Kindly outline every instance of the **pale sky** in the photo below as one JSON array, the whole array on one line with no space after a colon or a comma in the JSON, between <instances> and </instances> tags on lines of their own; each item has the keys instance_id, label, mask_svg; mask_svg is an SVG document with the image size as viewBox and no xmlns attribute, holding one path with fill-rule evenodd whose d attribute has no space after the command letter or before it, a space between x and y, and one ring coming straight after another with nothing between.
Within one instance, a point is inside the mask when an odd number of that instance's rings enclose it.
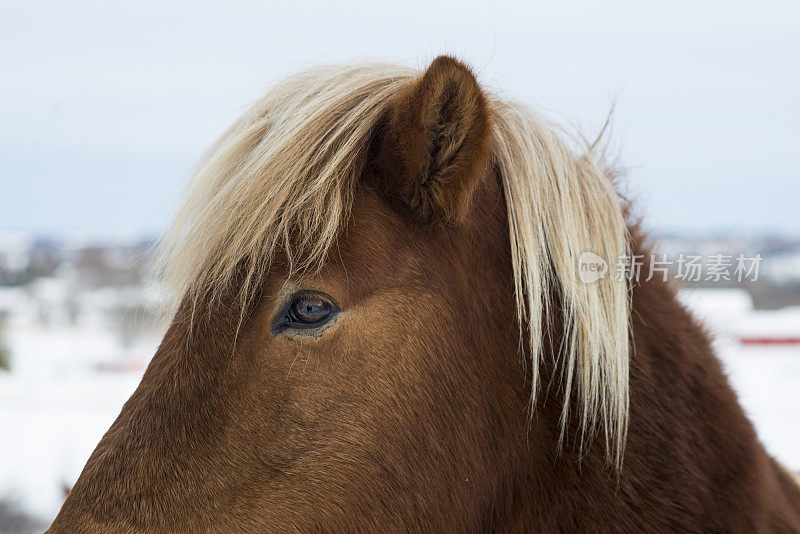
<instances>
[{"instance_id":1,"label":"pale sky","mask_svg":"<svg viewBox=\"0 0 800 534\"><path fill-rule=\"evenodd\" d=\"M283 2L271 7L265 2L112 2L0 1L0 231L119 233L152 233L164 228L196 157L272 82L290 73L315 64L373 58L422 67L439 53L451 53L471 63L486 88L530 103L557 121L593 135L616 100L613 142L629 172L628 185L650 229L702 231L728 229L800 233L800 4L795 0L756 2L663 1L501 2L471 1L433 2Z\"/></svg>"}]
</instances>

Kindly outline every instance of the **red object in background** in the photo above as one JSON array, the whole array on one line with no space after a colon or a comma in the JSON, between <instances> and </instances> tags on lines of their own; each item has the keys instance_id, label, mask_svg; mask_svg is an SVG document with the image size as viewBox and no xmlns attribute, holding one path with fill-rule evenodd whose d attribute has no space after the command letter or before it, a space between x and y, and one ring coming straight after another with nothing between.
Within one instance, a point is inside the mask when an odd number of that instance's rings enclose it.
<instances>
[{"instance_id":1,"label":"red object in background","mask_svg":"<svg viewBox=\"0 0 800 534\"><path fill-rule=\"evenodd\" d=\"M751 337L743 336L739 338L740 345L800 345L800 336L791 336Z\"/></svg>"}]
</instances>

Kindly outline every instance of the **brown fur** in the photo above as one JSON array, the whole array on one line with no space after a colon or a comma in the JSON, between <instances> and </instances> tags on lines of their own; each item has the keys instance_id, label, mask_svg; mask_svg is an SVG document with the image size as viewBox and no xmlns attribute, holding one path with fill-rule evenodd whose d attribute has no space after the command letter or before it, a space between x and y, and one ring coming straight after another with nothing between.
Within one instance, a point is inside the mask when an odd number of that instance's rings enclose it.
<instances>
[{"instance_id":1,"label":"brown fur","mask_svg":"<svg viewBox=\"0 0 800 534\"><path fill-rule=\"evenodd\" d=\"M440 57L410 95L405 93L379 136L354 203L351 219L328 263L318 272L287 279L281 262L274 262L240 328L236 281L190 331L191 301L181 307L139 386L92 455L50 532L238 531L297 532L800 532L800 489L766 453L742 411L701 328L676 299L672 288L655 279L632 288L632 353L630 373L630 424L624 463L619 474L607 466L603 440L596 440L581 457L576 423L568 430L563 450L558 449L561 400L559 361L546 357L541 372L542 387L531 421L526 416L531 387L521 362L506 212L501 184L488 165L489 118L474 77L459 63ZM343 311L338 321L317 336L271 334L269 324L288 296L302 287L323 291L337 300ZM634 228L634 252L648 252ZM559 332L557 315L546 319L551 332ZM547 350L555 356L558 338Z\"/></svg>"}]
</instances>

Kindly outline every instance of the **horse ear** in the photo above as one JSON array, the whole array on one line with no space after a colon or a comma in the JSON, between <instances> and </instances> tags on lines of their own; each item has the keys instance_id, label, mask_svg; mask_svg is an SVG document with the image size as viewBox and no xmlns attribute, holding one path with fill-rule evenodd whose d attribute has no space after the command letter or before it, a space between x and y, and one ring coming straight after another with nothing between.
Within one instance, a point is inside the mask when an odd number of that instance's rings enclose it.
<instances>
[{"instance_id":1,"label":"horse ear","mask_svg":"<svg viewBox=\"0 0 800 534\"><path fill-rule=\"evenodd\" d=\"M390 108L384 131L380 137L377 158L384 193L395 203L405 207L415 218L424 223L443 221L451 224L461 222L468 212L470 201L477 186L486 173L490 159L490 122L487 99L471 71L464 64L450 57L441 56L435 59L423 75L400 94Z\"/></svg>"}]
</instances>

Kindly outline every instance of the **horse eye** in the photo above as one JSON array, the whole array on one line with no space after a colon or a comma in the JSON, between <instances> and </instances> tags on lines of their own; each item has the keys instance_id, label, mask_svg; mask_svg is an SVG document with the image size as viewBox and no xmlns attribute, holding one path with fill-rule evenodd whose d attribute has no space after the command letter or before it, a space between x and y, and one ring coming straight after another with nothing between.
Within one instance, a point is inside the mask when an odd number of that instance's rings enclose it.
<instances>
[{"instance_id":1,"label":"horse eye","mask_svg":"<svg viewBox=\"0 0 800 534\"><path fill-rule=\"evenodd\" d=\"M307 324L316 324L328 318L331 313L331 306L329 302L317 296L305 295L294 300L291 305L290 310L292 317L298 321Z\"/></svg>"},{"instance_id":2,"label":"horse eye","mask_svg":"<svg viewBox=\"0 0 800 534\"><path fill-rule=\"evenodd\" d=\"M325 324L339 311L338 307L332 299L326 295L315 292L303 292L294 296L290 302L276 318L272 326L272 334L277 334L287 329L312 329L321 327Z\"/></svg>"}]
</instances>

